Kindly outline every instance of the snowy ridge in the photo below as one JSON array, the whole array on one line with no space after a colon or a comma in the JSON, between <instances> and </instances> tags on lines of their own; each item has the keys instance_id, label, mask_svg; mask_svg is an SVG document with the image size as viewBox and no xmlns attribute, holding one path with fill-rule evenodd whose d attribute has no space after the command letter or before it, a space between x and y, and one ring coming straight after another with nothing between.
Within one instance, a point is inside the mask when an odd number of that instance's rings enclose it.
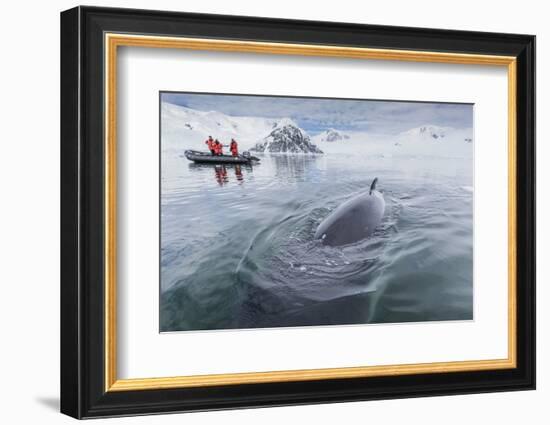
<instances>
[{"instance_id":1,"label":"snowy ridge","mask_svg":"<svg viewBox=\"0 0 550 425\"><path fill-rule=\"evenodd\" d=\"M294 122L291 119L285 118L280 120L270 134L261 141L256 144L251 150L256 152L269 153L308 153L321 154L324 152L311 142L309 135Z\"/></svg>"},{"instance_id":2,"label":"snowy ridge","mask_svg":"<svg viewBox=\"0 0 550 425\"><path fill-rule=\"evenodd\" d=\"M430 157L453 158L473 158L474 145L473 132L471 128L464 129L440 128L433 126L422 126L394 135L363 132L349 132L349 139L338 142L323 142L319 143L320 148L327 154L344 153L358 155L356 154L378 157Z\"/></svg>"},{"instance_id":3,"label":"snowy ridge","mask_svg":"<svg viewBox=\"0 0 550 425\"><path fill-rule=\"evenodd\" d=\"M332 142L342 141L350 139L350 136L347 134L335 129L328 129L311 138L315 143Z\"/></svg>"},{"instance_id":4,"label":"snowy ridge","mask_svg":"<svg viewBox=\"0 0 550 425\"><path fill-rule=\"evenodd\" d=\"M258 141L270 133L277 124L277 120L257 117L232 117L216 111L200 111L163 102L162 107L162 149L188 149L205 150L204 142L209 135L220 140L224 144L229 144L231 138L235 138L241 146L241 150L250 148Z\"/></svg>"},{"instance_id":5,"label":"snowy ridge","mask_svg":"<svg viewBox=\"0 0 550 425\"><path fill-rule=\"evenodd\" d=\"M448 127L442 127L430 125L425 125L415 128L411 129L401 133L401 135L411 137L409 136L416 137L423 137L435 139L441 139L445 138L446 134L453 131L453 129Z\"/></svg>"},{"instance_id":6,"label":"snowy ridge","mask_svg":"<svg viewBox=\"0 0 550 425\"><path fill-rule=\"evenodd\" d=\"M417 157L422 156L456 158L472 158L475 142L472 128L458 129L427 124L396 134L379 134L368 132L359 132L331 129L311 137L290 118L273 119L273 118L229 116L216 111L201 111L162 102L161 127L162 150L175 150L182 151L186 149L207 150L204 142L209 135L219 139L224 145L228 145L232 137L237 140L241 151L253 149L257 152L276 153L320 153L335 154L342 153L380 157L405 156Z\"/></svg>"},{"instance_id":7,"label":"snowy ridge","mask_svg":"<svg viewBox=\"0 0 550 425\"><path fill-rule=\"evenodd\" d=\"M431 125L424 125L401 133L397 136L396 141L403 152L406 152L417 155L448 157L473 157L473 131L471 128L463 129L456 129L449 127L442 127Z\"/></svg>"}]
</instances>

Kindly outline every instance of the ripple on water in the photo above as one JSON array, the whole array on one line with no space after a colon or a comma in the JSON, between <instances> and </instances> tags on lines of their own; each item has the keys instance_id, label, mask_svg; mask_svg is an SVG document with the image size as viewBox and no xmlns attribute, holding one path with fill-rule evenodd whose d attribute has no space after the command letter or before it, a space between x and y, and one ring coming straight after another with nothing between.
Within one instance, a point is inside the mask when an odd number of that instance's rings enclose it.
<instances>
[{"instance_id":1,"label":"ripple on water","mask_svg":"<svg viewBox=\"0 0 550 425\"><path fill-rule=\"evenodd\" d=\"M201 181L202 189L188 191L185 183L170 183L177 187L163 195L161 268L162 282L161 307L161 330L211 329L365 323L384 323L410 321L472 319L472 283L472 202L468 184L455 183L456 175L434 179L432 174L412 175L409 169L401 175L395 161L371 163L373 171L365 175L365 164L341 164L325 157L322 171L315 160L294 160L286 158L274 162L264 158L260 167L243 171L243 180L230 179L226 185L220 187L211 168L194 169L181 175L186 179L193 177ZM330 247L313 238L317 226L333 209L368 185L375 174L379 176L379 184L386 200L386 209L382 223L371 238L344 247Z\"/></svg>"}]
</instances>

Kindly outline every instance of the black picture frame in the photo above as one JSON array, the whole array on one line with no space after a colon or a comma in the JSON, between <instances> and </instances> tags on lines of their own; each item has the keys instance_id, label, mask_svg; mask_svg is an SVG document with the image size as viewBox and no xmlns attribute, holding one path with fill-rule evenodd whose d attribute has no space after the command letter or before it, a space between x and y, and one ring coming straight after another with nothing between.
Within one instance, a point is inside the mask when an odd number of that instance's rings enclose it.
<instances>
[{"instance_id":1,"label":"black picture frame","mask_svg":"<svg viewBox=\"0 0 550 425\"><path fill-rule=\"evenodd\" d=\"M535 389L535 36L529 35L442 30L264 18L89 7L77 7L61 13L61 412L76 418L82 418L320 403ZM517 367L512 369L321 380L112 392L105 391L104 292L104 144L104 36L106 32L131 33L288 43L302 43L338 46L515 56L517 64Z\"/></svg>"}]
</instances>

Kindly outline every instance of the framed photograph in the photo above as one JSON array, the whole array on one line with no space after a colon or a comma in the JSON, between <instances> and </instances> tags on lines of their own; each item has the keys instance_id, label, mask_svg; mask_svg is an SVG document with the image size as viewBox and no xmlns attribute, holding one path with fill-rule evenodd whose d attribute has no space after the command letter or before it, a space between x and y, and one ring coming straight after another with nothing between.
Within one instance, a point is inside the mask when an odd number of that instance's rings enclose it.
<instances>
[{"instance_id":1,"label":"framed photograph","mask_svg":"<svg viewBox=\"0 0 550 425\"><path fill-rule=\"evenodd\" d=\"M61 356L61 412L79 418L535 389L535 36L120 9L78 7L61 13L61 193L62 197Z\"/></svg>"}]
</instances>

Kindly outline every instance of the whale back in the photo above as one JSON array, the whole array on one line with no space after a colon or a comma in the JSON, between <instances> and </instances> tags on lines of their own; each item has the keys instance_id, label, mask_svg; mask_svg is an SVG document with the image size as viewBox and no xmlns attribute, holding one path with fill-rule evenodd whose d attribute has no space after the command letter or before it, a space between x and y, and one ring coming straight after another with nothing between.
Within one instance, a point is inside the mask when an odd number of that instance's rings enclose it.
<instances>
[{"instance_id":1,"label":"whale back","mask_svg":"<svg viewBox=\"0 0 550 425\"><path fill-rule=\"evenodd\" d=\"M385 202L382 194L371 187L368 193L363 193L356 196L345 202L338 207L321 222L317 229L314 238L322 240L324 244L335 246L348 244L356 242L370 236L381 222L385 208ZM373 185L377 182L374 180Z\"/></svg>"}]
</instances>

